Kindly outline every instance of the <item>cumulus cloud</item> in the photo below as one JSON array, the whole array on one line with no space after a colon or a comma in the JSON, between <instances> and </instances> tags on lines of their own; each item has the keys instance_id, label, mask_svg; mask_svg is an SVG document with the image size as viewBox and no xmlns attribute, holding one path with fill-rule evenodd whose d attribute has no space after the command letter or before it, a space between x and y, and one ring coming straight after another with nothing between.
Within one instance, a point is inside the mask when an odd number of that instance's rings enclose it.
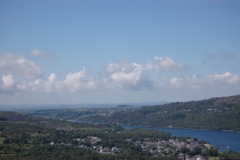
<instances>
[{"instance_id":1,"label":"cumulus cloud","mask_svg":"<svg viewBox=\"0 0 240 160\"><path fill-rule=\"evenodd\" d=\"M14 86L14 79L12 75L4 75L2 76L3 88L12 88L10 87Z\"/></svg>"},{"instance_id":2,"label":"cumulus cloud","mask_svg":"<svg viewBox=\"0 0 240 160\"><path fill-rule=\"evenodd\" d=\"M0 94L12 94L17 90L16 87L16 83L14 77L12 75L8 74L9 75L2 75L0 78Z\"/></svg>"},{"instance_id":3,"label":"cumulus cloud","mask_svg":"<svg viewBox=\"0 0 240 160\"><path fill-rule=\"evenodd\" d=\"M31 90L37 92L55 93L74 92L79 92L89 90L94 90L97 85L97 81L92 80L92 79L87 77L85 69L84 69L74 73L69 73L64 80L60 80L58 79L56 74L54 73L50 74L46 80L38 79L31 83Z\"/></svg>"},{"instance_id":4,"label":"cumulus cloud","mask_svg":"<svg viewBox=\"0 0 240 160\"><path fill-rule=\"evenodd\" d=\"M97 83L92 80L93 79L88 79L86 76L86 74L85 69L83 69L76 73L69 73L66 77L65 81L63 82L65 83L67 88L72 92L74 92L82 90L89 90L94 89L96 85L95 84Z\"/></svg>"},{"instance_id":5,"label":"cumulus cloud","mask_svg":"<svg viewBox=\"0 0 240 160\"><path fill-rule=\"evenodd\" d=\"M222 74L216 74L207 76L206 80L211 83L217 82L218 83L222 83L220 84L224 83L232 85L239 84L240 82L240 76L235 74L233 74L229 72L226 72Z\"/></svg>"},{"instance_id":6,"label":"cumulus cloud","mask_svg":"<svg viewBox=\"0 0 240 160\"><path fill-rule=\"evenodd\" d=\"M154 59L154 61L150 61L150 62L146 64L146 68L150 69L159 70L175 71L184 69L185 67L186 66L181 63L174 61L172 58L168 57L161 57L155 56Z\"/></svg>"},{"instance_id":7,"label":"cumulus cloud","mask_svg":"<svg viewBox=\"0 0 240 160\"><path fill-rule=\"evenodd\" d=\"M236 86L240 85L240 76L229 72L226 72L222 74L218 74L208 75L204 77L200 77L195 75L188 77L182 77L176 78L178 77L173 77L169 79L169 84L176 88L184 87L201 88L210 87L214 87L233 86L237 85Z\"/></svg>"},{"instance_id":8,"label":"cumulus cloud","mask_svg":"<svg viewBox=\"0 0 240 160\"><path fill-rule=\"evenodd\" d=\"M8 53L9 54L7 54L0 56L0 71L2 71L4 73L15 75L16 75L23 78L32 79L41 77L43 74L42 72L35 62L28 60L20 56Z\"/></svg>"},{"instance_id":9,"label":"cumulus cloud","mask_svg":"<svg viewBox=\"0 0 240 160\"><path fill-rule=\"evenodd\" d=\"M0 57L0 70L6 73L23 78L21 81L15 81L12 76L13 81L10 81L10 77L8 77L8 82L6 82L6 76L2 82L2 86L11 85L9 84L15 83L10 87L13 91L13 87L17 91L45 92L50 93L79 92L88 90L92 90L97 88L110 89L123 89L135 91L138 91L154 87L157 83L148 73L149 70L153 71L160 70L176 70L180 69L185 66L180 63L176 62L169 57L154 57L153 62L149 62L148 64L141 64L133 62L127 62L113 63L109 64L106 68L104 77L98 77L95 79L88 77L85 69L79 71L75 73L70 73L66 75L65 79L59 80L55 73L50 74L45 80L42 76L42 72L34 62L13 54L7 54ZM30 52L34 56L40 57L44 57L47 55L39 50L35 49Z\"/></svg>"},{"instance_id":10,"label":"cumulus cloud","mask_svg":"<svg viewBox=\"0 0 240 160\"><path fill-rule=\"evenodd\" d=\"M44 59L48 59L52 57L51 55L40 50L36 49L32 49L30 52L30 53L32 56Z\"/></svg>"},{"instance_id":11,"label":"cumulus cloud","mask_svg":"<svg viewBox=\"0 0 240 160\"><path fill-rule=\"evenodd\" d=\"M60 93L63 89L64 87L62 82L60 81L58 81L57 75L55 73L51 73L47 80L47 81L44 82L44 87L46 92L55 92ZM41 82L42 81L35 81L35 84L37 84Z\"/></svg>"},{"instance_id":12,"label":"cumulus cloud","mask_svg":"<svg viewBox=\"0 0 240 160\"><path fill-rule=\"evenodd\" d=\"M38 92L44 87L42 86L34 84L34 82L30 81L20 81L18 80L13 76L9 74L7 75L2 75L0 78L0 94L13 94L21 92L38 91ZM35 88L38 87L40 88ZM36 79L35 81L37 81Z\"/></svg>"},{"instance_id":13,"label":"cumulus cloud","mask_svg":"<svg viewBox=\"0 0 240 160\"><path fill-rule=\"evenodd\" d=\"M146 88L148 88L152 86L152 83L150 79L145 75L144 71L144 66L140 64L132 62L133 63L127 62L123 62L119 63L112 63L107 66L106 71L108 75L108 76L104 81L107 86L111 88L123 88L133 90L140 90Z\"/></svg>"},{"instance_id":14,"label":"cumulus cloud","mask_svg":"<svg viewBox=\"0 0 240 160\"><path fill-rule=\"evenodd\" d=\"M176 88L180 88L182 86L183 78L179 78L173 77L169 79L169 81L170 85L171 85Z\"/></svg>"},{"instance_id":15,"label":"cumulus cloud","mask_svg":"<svg viewBox=\"0 0 240 160\"><path fill-rule=\"evenodd\" d=\"M12 75L3 75L0 79L0 94L8 93L27 92L34 92L51 93L55 93L74 92L78 92L90 90L94 90L97 86L98 81L87 77L86 74L85 69L83 69L78 72L74 73L69 73L64 80L60 80L58 79L56 74L54 73L50 74L46 80L42 79L28 80L16 81Z\"/></svg>"},{"instance_id":16,"label":"cumulus cloud","mask_svg":"<svg viewBox=\"0 0 240 160\"><path fill-rule=\"evenodd\" d=\"M117 63L112 63L108 64L103 75L99 77L92 78L88 76L85 68L76 72L66 74L64 79L59 79L56 73L53 73L45 77L42 76L42 72L34 62L13 54L6 54L1 56L0 57L0 94L13 94L19 92L25 92L58 93L76 93L100 89L112 91L121 90L140 91L153 88L160 89L182 89L191 88L198 89L213 88L228 87L232 86L237 88L240 87L240 75L234 74L230 72L226 72L221 74L214 74L202 76L193 75L191 76L179 76L171 77L173 71L178 71L185 69L185 65L176 61L169 57L154 57L152 61L143 64L125 61ZM159 71L165 71L160 76ZM168 75L167 71L172 73Z\"/></svg>"}]
</instances>

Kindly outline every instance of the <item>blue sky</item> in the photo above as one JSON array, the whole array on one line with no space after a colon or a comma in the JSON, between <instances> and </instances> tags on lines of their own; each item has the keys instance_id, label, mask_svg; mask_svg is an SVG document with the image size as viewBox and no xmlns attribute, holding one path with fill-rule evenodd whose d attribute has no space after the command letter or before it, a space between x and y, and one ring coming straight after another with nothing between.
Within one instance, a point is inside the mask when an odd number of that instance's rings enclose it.
<instances>
[{"instance_id":1,"label":"blue sky","mask_svg":"<svg viewBox=\"0 0 240 160\"><path fill-rule=\"evenodd\" d=\"M116 103L170 101L186 101L221 96L240 94L240 71L239 67L240 61L240 1L236 0L125 0L34 0L0 0L0 104L47 104L98 103Z\"/></svg>"}]
</instances>

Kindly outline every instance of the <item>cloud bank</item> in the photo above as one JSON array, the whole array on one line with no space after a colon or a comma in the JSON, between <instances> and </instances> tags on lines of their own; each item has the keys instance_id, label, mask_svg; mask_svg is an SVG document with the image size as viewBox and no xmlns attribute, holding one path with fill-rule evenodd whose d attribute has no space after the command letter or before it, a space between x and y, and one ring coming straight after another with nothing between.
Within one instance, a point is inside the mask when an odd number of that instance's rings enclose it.
<instances>
[{"instance_id":1,"label":"cloud bank","mask_svg":"<svg viewBox=\"0 0 240 160\"><path fill-rule=\"evenodd\" d=\"M199 89L209 88L230 87L240 87L240 75L235 74L227 71L220 73L198 76L195 75L173 76L167 73L181 73L186 70L186 65L175 60L169 57L161 57L155 56L149 61L143 64L125 61L121 62L108 64L103 71L104 73L98 77L89 77L86 68L80 69L79 71L66 74L64 79L59 79L56 73L52 73L46 77L36 63L23 57L10 53L0 56L0 94L12 94L24 92L49 93L54 93L58 94L67 93L82 93L87 91L106 90L110 90L114 91L121 90L125 90L133 92L137 92L145 90L158 89L160 90L164 88L179 90L189 88L198 90ZM42 55L36 51L35 55ZM162 73L164 70L164 76Z\"/></svg>"},{"instance_id":2,"label":"cloud bank","mask_svg":"<svg viewBox=\"0 0 240 160\"><path fill-rule=\"evenodd\" d=\"M230 86L239 86L240 84L240 76L235 74L233 74L227 71L227 72L220 74L216 74L204 76L202 77L194 75L186 77L173 77L169 79L169 84L176 88L186 87L190 87L198 89L200 88L219 87L226 87L226 88Z\"/></svg>"},{"instance_id":3,"label":"cloud bank","mask_svg":"<svg viewBox=\"0 0 240 160\"><path fill-rule=\"evenodd\" d=\"M42 72L35 62L28 60L23 57L10 53L0 56L0 71L7 74L13 74L23 78L29 79L33 79L41 77L43 74Z\"/></svg>"}]
</instances>

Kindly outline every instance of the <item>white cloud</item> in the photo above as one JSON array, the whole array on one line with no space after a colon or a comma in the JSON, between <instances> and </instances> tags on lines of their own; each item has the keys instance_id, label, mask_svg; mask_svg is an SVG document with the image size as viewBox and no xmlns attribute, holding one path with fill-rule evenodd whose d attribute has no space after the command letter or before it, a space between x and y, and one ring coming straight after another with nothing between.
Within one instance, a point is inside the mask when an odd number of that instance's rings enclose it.
<instances>
[{"instance_id":1,"label":"white cloud","mask_svg":"<svg viewBox=\"0 0 240 160\"><path fill-rule=\"evenodd\" d=\"M136 84L138 80L139 80L141 75L142 75L143 69L142 65L135 63L124 63L120 64L111 64L109 65L107 70L111 71L111 73L110 77L113 81L118 83L121 84L126 82L127 83L132 82L130 83Z\"/></svg>"},{"instance_id":2,"label":"white cloud","mask_svg":"<svg viewBox=\"0 0 240 160\"><path fill-rule=\"evenodd\" d=\"M103 76L94 78L88 77L85 68L76 72L66 74L65 78L59 80L56 73L52 73L47 77L41 77L42 72L34 62L13 54L7 54L0 56L0 94L12 94L20 92L39 93L56 93L61 94L70 93L85 93L86 91L101 90L109 92L113 92L117 90L122 91L126 90L135 91L143 91L143 90L155 88L155 91L159 89L164 92L166 89L182 91L188 88L191 89L212 89L233 87L235 88L240 87L240 75L234 74L230 72L226 72L221 74L214 74L203 76L198 76L194 75L190 76L179 76L171 77L172 74L168 74L167 71L176 71L184 69L184 65L175 61L169 57L154 57L153 61L143 64L125 61L123 62L109 64L106 68ZM164 70L163 74L158 74L158 72Z\"/></svg>"},{"instance_id":3,"label":"white cloud","mask_svg":"<svg viewBox=\"0 0 240 160\"><path fill-rule=\"evenodd\" d=\"M60 93L63 89L64 87L62 82L60 81L58 81L57 76L55 73L51 73L47 80L47 81L44 82L44 88L46 92L53 92ZM37 84L41 81L35 81L35 84Z\"/></svg>"},{"instance_id":4,"label":"white cloud","mask_svg":"<svg viewBox=\"0 0 240 160\"><path fill-rule=\"evenodd\" d=\"M27 60L23 57L12 54L6 54L0 58L0 66L2 71L25 79L18 79L19 81L14 81L15 91L19 91L26 92L24 91L37 92L55 93L74 92L78 92L96 89L96 88L109 89L125 89L134 91L138 91L155 86L160 86L155 81L153 77L149 77L148 72L149 71L154 70L153 71L162 69L171 70L175 70L179 69L184 66L176 62L168 57L154 57L154 62L147 64L142 64L131 62L112 63L108 65L106 69L106 73L104 77L97 77L95 80L91 78L87 77L85 69L79 71L75 73L71 73L67 74L65 80L58 80L57 75L54 73L50 74L48 78L45 80L41 77L42 73L38 67L33 61ZM31 54L35 56L44 56L44 53L36 49L31 51ZM12 81L8 80L9 87ZM5 86L7 84L4 82ZM12 91L14 90L12 86Z\"/></svg>"},{"instance_id":5,"label":"white cloud","mask_svg":"<svg viewBox=\"0 0 240 160\"><path fill-rule=\"evenodd\" d=\"M55 82L57 81L57 75L54 73L52 73L49 77L48 79L49 81L54 83Z\"/></svg>"},{"instance_id":6,"label":"white cloud","mask_svg":"<svg viewBox=\"0 0 240 160\"><path fill-rule=\"evenodd\" d=\"M40 50L36 49L32 49L30 52L30 53L32 56L44 59L48 59L52 57L51 55Z\"/></svg>"},{"instance_id":7,"label":"white cloud","mask_svg":"<svg viewBox=\"0 0 240 160\"><path fill-rule=\"evenodd\" d=\"M9 94L14 92L15 88L15 81L13 76L11 75L2 75L0 79L0 94L6 93Z\"/></svg>"},{"instance_id":8,"label":"white cloud","mask_svg":"<svg viewBox=\"0 0 240 160\"><path fill-rule=\"evenodd\" d=\"M231 85L235 85L240 83L240 77L239 75L235 75L229 72L224 72L226 73L220 74L209 75L206 79L211 83L217 82L223 84L221 83L225 83Z\"/></svg>"},{"instance_id":9,"label":"white cloud","mask_svg":"<svg viewBox=\"0 0 240 160\"><path fill-rule=\"evenodd\" d=\"M185 65L182 64L173 60L172 58L168 57L160 57L156 56L155 55L153 63L151 60L150 62L146 64L146 68L152 70L152 69L157 70L161 70L174 71L181 70L185 68Z\"/></svg>"},{"instance_id":10,"label":"white cloud","mask_svg":"<svg viewBox=\"0 0 240 160\"><path fill-rule=\"evenodd\" d=\"M39 79L32 81L16 81L12 75L3 75L0 80L0 93L32 92L53 93L61 93L74 92L74 93L92 90L99 88L114 90L117 89L124 89L134 91L138 91L154 87L159 88L164 88L166 89L169 85L177 89L185 88L202 89L219 88L223 87L227 88L231 86L240 87L240 76L229 72L226 72L222 74L215 74L204 76L198 76L194 75L190 76L176 77L168 78L168 83L166 83L166 78L160 78L158 82L156 79L150 79L146 74L144 69L142 65L135 63L124 62L126 63L111 64L106 68L107 72L107 76L101 81L92 79L87 77L85 69L79 71L79 72L67 74L65 80L58 80L57 75L54 73L50 74L47 80Z\"/></svg>"},{"instance_id":11,"label":"white cloud","mask_svg":"<svg viewBox=\"0 0 240 160\"><path fill-rule=\"evenodd\" d=\"M2 77L3 87L6 88L10 88L14 86L14 79L12 75L3 75Z\"/></svg>"},{"instance_id":12,"label":"white cloud","mask_svg":"<svg viewBox=\"0 0 240 160\"><path fill-rule=\"evenodd\" d=\"M47 80L38 79L31 83L31 90L37 92L56 93L75 92L79 92L88 90L92 90L96 88L97 84L97 82L87 77L86 74L85 69L83 69L78 72L74 73L71 73L67 74L65 79L63 80L58 80L57 75L54 73L50 74Z\"/></svg>"},{"instance_id":13,"label":"white cloud","mask_svg":"<svg viewBox=\"0 0 240 160\"><path fill-rule=\"evenodd\" d=\"M144 72L145 72L143 65L135 63L125 62L121 62L123 63L112 63L107 66L106 71L108 75L108 76L104 81L108 88L123 88L133 90L142 90L140 89L148 88L152 86L152 82L151 81L146 75Z\"/></svg>"},{"instance_id":14,"label":"white cloud","mask_svg":"<svg viewBox=\"0 0 240 160\"><path fill-rule=\"evenodd\" d=\"M235 86L239 86L240 84L240 76L229 72L226 72L222 74L218 74L208 75L204 77L200 77L195 75L188 77L178 77L180 78L174 77L169 79L169 84L176 88L185 87L199 88L216 87L224 87Z\"/></svg>"},{"instance_id":15,"label":"white cloud","mask_svg":"<svg viewBox=\"0 0 240 160\"><path fill-rule=\"evenodd\" d=\"M20 77L28 79L32 79L41 77L43 73L42 72L38 66L32 61L26 59L20 56L19 56L12 54L8 53L10 54L7 54L0 56L0 71L4 72L3 73L16 75Z\"/></svg>"},{"instance_id":16,"label":"white cloud","mask_svg":"<svg viewBox=\"0 0 240 160\"><path fill-rule=\"evenodd\" d=\"M35 81L41 81L42 83L42 80L35 80L34 82L30 81L23 81L25 80L20 81L18 80L13 76L9 74L10 75L2 75L0 78L0 94L13 94L21 92L35 92L35 91L39 92L44 89L42 88L45 86L38 84L34 84Z\"/></svg>"},{"instance_id":17,"label":"white cloud","mask_svg":"<svg viewBox=\"0 0 240 160\"><path fill-rule=\"evenodd\" d=\"M66 78L64 82L66 85L67 89L71 91L72 92L74 92L84 90L90 90L95 88L96 86L95 82L92 80L87 78L86 76L85 69L83 69L76 73L69 73L66 77Z\"/></svg>"},{"instance_id":18,"label":"white cloud","mask_svg":"<svg viewBox=\"0 0 240 160\"><path fill-rule=\"evenodd\" d=\"M175 87L176 88L180 88L182 85L182 80L184 79L180 78L172 77L172 79L171 77L169 81L170 85L171 85Z\"/></svg>"}]
</instances>

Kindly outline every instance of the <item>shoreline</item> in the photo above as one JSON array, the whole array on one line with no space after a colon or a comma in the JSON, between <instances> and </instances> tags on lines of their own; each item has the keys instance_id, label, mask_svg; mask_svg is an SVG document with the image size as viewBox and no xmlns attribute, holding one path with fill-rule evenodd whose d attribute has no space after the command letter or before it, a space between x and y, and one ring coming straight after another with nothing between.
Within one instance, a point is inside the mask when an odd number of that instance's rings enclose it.
<instances>
[{"instance_id":1,"label":"shoreline","mask_svg":"<svg viewBox=\"0 0 240 160\"><path fill-rule=\"evenodd\" d=\"M223 132L238 133L240 134L240 131L226 130L222 130L206 129L199 129L189 128L177 127L173 127L159 126L143 125L138 125L124 124L120 124L118 125L124 126L128 126L139 127L154 128L161 128L165 129L163 128L170 129L181 129L185 130L183 129L189 130L204 131L208 131ZM98 123L101 124L105 124L103 123Z\"/></svg>"},{"instance_id":2,"label":"shoreline","mask_svg":"<svg viewBox=\"0 0 240 160\"><path fill-rule=\"evenodd\" d=\"M122 126L126 125L127 126L134 126L138 127L136 126L143 127L156 128L160 128L175 129L185 129L190 130L205 131L210 131L223 132L238 133L240 134L240 131L228 130L222 130L208 129L204 129L188 128L180 127L164 126L160 126L144 125L139 125L129 124L115 123ZM78 120L68 120L66 121L75 122L85 123L92 124L108 124L110 123L96 122L90 122Z\"/></svg>"},{"instance_id":3,"label":"shoreline","mask_svg":"<svg viewBox=\"0 0 240 160\"><path fill-rule=\"evenodd\" d=\"M164 132L167 132L171 134L171 137L182 137L197 138L198 140L202 140L211 144L219 149L219 152L222 152L230 150L240 152L240 150L239 145L235 145L235 140L232 139L232 137L235 137L235 139L239 139L240 137L240 133L238 132L218 130L200 129L183 128L177 127L164 127L145 125L132 125L126 124L114 123L122 127L126 130L130 130L136 128L138 128L148 130L152 130ZM67 120L70 122L90 124L113 124L111 123L104 123L92 122L73 120ZM225 142L218 141L225 138ZM206 131L207 132L202 132L202 131Z\"/></svg>"}]
</instances>

